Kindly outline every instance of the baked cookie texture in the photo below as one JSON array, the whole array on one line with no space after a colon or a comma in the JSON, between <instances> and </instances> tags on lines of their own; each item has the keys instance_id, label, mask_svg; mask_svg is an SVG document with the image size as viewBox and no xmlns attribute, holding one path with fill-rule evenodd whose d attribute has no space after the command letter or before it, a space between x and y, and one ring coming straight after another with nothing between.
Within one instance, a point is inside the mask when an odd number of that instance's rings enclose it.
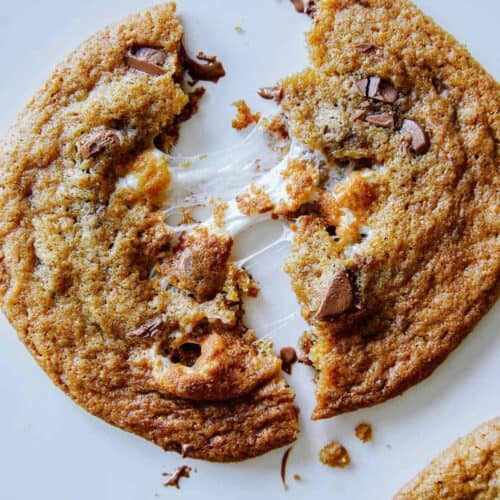
<instances>
[{"instance_id":1,"label":"baked cookie texture","mask_svg":"<svg viewBox=\"0 0 500 500\"><path fill-rule=\"evenodd\" d=\"M286 267L305 316L313 330L303 338L302 345L317 370L317 405L312 418L323 418L386 401L430 375L480 320L497 297L500 272L499 207L499 185L500 94L497 82L475 61L463 47L412 4L404 0L324 0L318 3L313 26L308 36L312 67L281 81L283 96L281 106L287 117L290 134L326 156L330 173L309 211L297 218L293 250Z\"/></svg>"},{"instance_id":2,"label":"baked cookie texture","mask_svg":"<svg viewBox=\"0 0 500 500\"><path fill-rule=\"evenodd\" d=\"M242 325L241 295L253 289L249 275L222 260L215 292L193 296L163 282L155 270L176 243L168 229L161 203L171 178L166 159L153 145L154 138L171 130L190 100L179 85L182 78L182 27L174 16L174 4L159 4L93 36L59 65L42 89L29 102L0 144L0 289L3 310L29 350L55 383L88 411L117 426L140 435L169 450L214 461L242 460L294 441L297 434L297 411L293 404L293 394L280 375L281 362L267 345ZM217 256L229 251L226 242L206 241L208 253ZM122 181L132 172L137 178L136 184Z\"/></svg>"},{"instance_id":3,"label":"baked cookie texture","mask_svg":"<svg viewBox=\"0 0 500 500\"><path fill-rule=\"evenodd\" d=\"M466 436L458 440L434 460L421 472L395 495L395 500L428 499L470 499L493 500L498 498L500 494L500 417L482 425Z\"/></svg>"}]
</instances>

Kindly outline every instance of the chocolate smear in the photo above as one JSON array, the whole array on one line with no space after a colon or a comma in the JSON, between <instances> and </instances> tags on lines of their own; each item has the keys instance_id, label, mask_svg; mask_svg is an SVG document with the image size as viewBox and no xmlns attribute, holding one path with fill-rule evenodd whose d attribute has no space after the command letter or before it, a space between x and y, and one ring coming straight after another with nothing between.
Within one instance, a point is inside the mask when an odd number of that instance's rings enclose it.
<instances>
[{"instance_id":1,"label":"chocolate smear","mask_svg":"<svg viewBox=\"0 0 500 500\"><path fill-rule=\"evenodd\" d=\"M128 337L132 337L153 338L157 336L161 333L164 322L161 316L155 316L136 329L128 333Z\"/></svg>"},{"instance_id":2,"label":"chocolate smear","mask_svg":"<svg viewBox=\"0 0 500 500\"><path fill-rule=\"evenodd\" d=\"M428 151L430 146L430 142L428 137L425 131L416 121L408 119L404 119L401 131L405 134L411 135L411 149L417 154L424 154Z\"/></svg>"},{"instance_id":3,"label":"chocolate smear","mask_svg":"<svg viewBox=\"0 0 500 500\"><path fill-rule=\"evenodd\" d=\"M166 73L166 69L163 67L167 59L167 55L163 49L143 46L145 47L136 47L128 50L125 56L126 61L129 67L148 74L158 76Z\"/></svg>"},{"instance_id":4,"label":"chocolate smear","mask_svg":"<svg viewBox=\"0 0 500 500\"><path fill-rule=\"evenodd\" d=\"M387 128L394 128L395 123L394 119L394 115L391 113L381 113L379 114L368 114L363 120L367 122L380 127Z\"/></svg>"},{"instance_id":5,"label":"chocolate smear","mask_svg":"<svg viewBox=\"0 0 500 500\"><path fill-rule=\"evenodd\" d=\"M280 350L280 357L282 361L282 368L286 373L290 375L292 373L292 369L293 365L297 362L297 355L295 349L292 347L285 347Z\"/></svg>"},{"instance_id":6,"label":"chocolate smear","mask_svg":"<svg viewBox=\"0 0 500 500\"><path fill-rule=\"evenodd\" d=\"M288 490L288 485L286 479L286 471L288 459L293 446L290 446L284 453L281 463L281 479L285 490Z\"/></svg>"},{"instance_id":7,"label":"chocolate smear","mask_svg":"<svg viewBox=\"0 0 500 500\"><path fill-rule=\"evenodd\" d=\"M183 466L178 467L174 474L168 473L163 473L162 475L167 477L172 476L168 481L164 483L164 486L170 487L174 487L180 490L180 479L184 477L189 479L192 468L186 465L181 465Z\"/></svg>"},{"instance_id":8,"label":"chocolate smear","mask_svg":"<svg viewBox=\"0 0 500 500\"><path fill-rule=\"evenodd\" d=\"M210 81L214 83L217 83L219 79L225 76L226 74L225 70L221 62L214 56L208 56L202 52L199 52L196 57L205 63L201 63L189 57L184 47L182 47L182 59L184 67L193 80L192 85L199 81Z\"/></svg>"},{"instance_id":9,"label":"chocolate smear","mask_svg":"<svg viewBox=\"0 0 500 500\"><path fill-rule=\"evenodd\" d=\"M90 134L86 141L80 146L80 155L83 159L87 159L92 156L93 156L109 146L120 142L121 138L121 135L119 131L112 129L106 129Z\"/></svg>"},{"instance_id":10,"label":"chocolate smear","mask_svg":"<svg viewBox=\"0 0 500 500\"><path fill-rule=\"evenodd\" d=\"M354 298L353 287L349 276L345 270L339 269L334 274L328 285L320 305L316 313L316 319L323 320L329 317L341 314L349 309L352 305Z\"/></svg>"}]
</instances>

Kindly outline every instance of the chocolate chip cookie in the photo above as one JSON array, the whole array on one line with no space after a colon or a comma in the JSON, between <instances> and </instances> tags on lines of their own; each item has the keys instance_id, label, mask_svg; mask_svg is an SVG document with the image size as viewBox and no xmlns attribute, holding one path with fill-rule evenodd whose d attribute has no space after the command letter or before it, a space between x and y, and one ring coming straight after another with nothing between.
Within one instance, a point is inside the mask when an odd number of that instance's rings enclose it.
<instances>
[{"instance_id":1,"label":"chocolate chip cookie","mask_svg":"<svg viewBox=\"0 0 500 500\"><path fill-rule=\"evenodd\" d=\"M210 275L196 274L198 262L168 228L162 203L171 178L167 157L156 146L164 147L175 134L178 122L187 117L201 92L188 95L180 87L185 68L193 79L215 81L224 74L222 63L199 53L198 62L188 58L181 46L183 31L172 4L159 4L93 36L57 67L50 78L23 110L0 145L1 188L0 193L0 290L3 310L37 361L60 388L88 411L117 426L140 435L169 450L213 461L233 461L255 456L293 441L297 434L297 413L292 392L281 377L281 362L267 341L260 341L242 323L242 295L253 290L249 276L226 261L232 242L215 238L205 240L203 250L217 262ZM175 280L165 283L158 271L175 245L179 249Z\"/></svg>"},{"instance_id":2,"label":"chocolate chip cookie","mask_svg":"<svg viewBox=\"0 0 500 500\"><path fill-rule=\"evenodd\" d=\"M421 472L395 495L395 500L407 500L416 499L420 500L443 499L457 500L469 498L491 500L498 498L500 494L500 417L482 425L466 436L460 439L436 458Z\"/></svg>"},{"instance_id":3,"label":"chocolate chip cookie","mask_svg":"<svg viewBox=\"0 0 500 500\"><path fill-rule=\"evenodd\" d=\"M293 250L286 267L305 316L313 328L301 343L317 371L317 405L312 418L323 418L379 403L397 395L431 374L470 332L498 296L500 271L499 190L500 89L496 81L476 62L462 46L407 0L325 0L317 2L313 25L308 37L312 67L281 81L281 106L286 115L290 134L326 157L322 183L310 205L296 220Z\"/></svg>"}]
</instances>

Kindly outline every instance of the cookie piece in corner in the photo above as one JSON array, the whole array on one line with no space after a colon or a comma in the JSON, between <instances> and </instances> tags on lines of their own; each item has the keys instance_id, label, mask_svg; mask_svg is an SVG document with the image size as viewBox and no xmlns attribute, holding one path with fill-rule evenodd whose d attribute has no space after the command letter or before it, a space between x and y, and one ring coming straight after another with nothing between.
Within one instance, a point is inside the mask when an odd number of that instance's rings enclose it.
<instances>
[{"instance_id":1,"label":"cookie piece in corner","mask_svg":"<svg viewBox=\"0 0 500 500\"><path fill-rule=\"evenodd\" d=\"M407 500L436 499L459 500L467 498L488 499L498 498L500 494L500 417L482 425L466 436L460 439L436 458L421 472L395 495L395 500Z\"/></svg>"}]
</instances>

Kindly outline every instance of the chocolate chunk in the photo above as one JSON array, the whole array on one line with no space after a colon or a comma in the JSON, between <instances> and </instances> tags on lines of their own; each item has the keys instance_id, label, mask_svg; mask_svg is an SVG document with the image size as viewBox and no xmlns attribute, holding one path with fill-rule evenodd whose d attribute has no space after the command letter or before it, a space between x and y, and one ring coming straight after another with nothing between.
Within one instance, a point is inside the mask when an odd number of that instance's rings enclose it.
<instances>
[{"instance_id":1,"label":"chocolate chunk","mask_svg":"<svg viewBox=\"0 0 500 500\"><path fill-rule=\"evenodd\" d=\"M176 471L173 475L170 473L163 473L163 476L172 476L168 481L164 483L164 486L173 487L179 489L180 487L179 483L181 478L190 478L190 472L192 471L191 467L185 465L181 465L183 466L178 467Z\"/></svg>"},{"instance_id":2,"label":"chocolate chunk","mask_svg":"<svg viewBox=\"0 0 500 500\"><path fill-rule=\"evenodd\" d=\"M294 6L296 11L299 13L304 13L311 17L314 17L316 13L316 8L315 1L309 0L291 0L291 2Z\"/></svg>"},{"instance_id":3,"label":"chocolate chunk","mask_svg":"<svg viewBox=\"0 0 500 500\"><path fill-rule=\"evenodd\" d=\"M157 316L147 321L142 325L136 329L126 334L131 337L153 338L157 336L162 332L162 328L164 323L161 316Z\"/></svg>"},{"instance_id":4,"label":"chocolate chunk","mask_svg":"<svg viewBox=\"0 0 500 500\"><path fill-rule=\"evenodd\" d=\"M277 86L259 88L261 89L258 90L258 95L265 99L271 100L272 99L279 103L282 100L283 96L283 90L281 86L282 85L276 85Z\"/></svg>"},{"instance_id":5,"label":"chocolate chunk","mask_svg":"<svg viewBox=\"0 0 500 500\"><path fill-rule=\"evenodd\" d=\"M360 53L366 53L370 52L375 49L375 46L371 44L363 44L358 46L357 45L356 50Z\"/></svg>"},{"instance_id":6,"label":"chocolate chunk","mask_svg":"<svg viewBox=\"0 0 500 500\"><path fill-rule=\"evenodd\" d=\"M316 319L323 320L331 316L339 315L346 311L351 307L354 298L353 289L349 276L345 270L337 270L330 281L320 305L316 313Z\"/></svg>"},{"instance_id":7,"label":"chocolate chunk","mask_svg":"<svg viewBox=\"0 0 500 500\"><path fill-rule=\"evenodd\" d=\"M128 66L139 71L152 75L161 75L166 73L166 69L163 66L167 60L167 55L163 49L148 47L138 47L130 49L126 54L125 57Z\"/></svg>"},{"instance_id":8,"label":"chocolate chunk","mask_svg":"<svg viewBox=\"0 0 500 500\"><path fill-rule=\"evenodd\" d=\"M304 5L304 0L291 0L291 2L294 6L296 11L299 13L304 13L305 6Z\"/></svg>"},{"instance_id":9,"label":"chocolate chunk","mask_svg":"<svg viewBox=\"0 0 500 500\"><path fill-rule=\"evenodd\" d=\"M355 111L354 112L351 117L352 122L353 121L356 121L360 119L364 119L366 116L366 110L360 109L359 109Z\"/></svg>"},{"instance_id":10,"label":"chocolate chunk","mask_svg":"<svg viewBox=\"0 0 500 500\"><path fill-rule=\"evenodd\" d=\"M121 139L121 135L119 131L112 129L107 129L105 130L101 130L90 135L84 143L80 147L80 155L83 160L93 156L112 144L119 143Z\"/></svg>"},{"instance_id":11,"label":"chocolate chunk","mask_svg":"<svg viewBox=\"0 0 500 500\"><path fill-rule=\"evenodd\" d=\"M415 120L405 119L403 123L401 131L405 134L411 135L411 149L417 154L425 154L428 150L430 146L430 142L428 137L425 131Z\"/></svg>"},{"instance_id":12,"label":"chocolate chunk","mask_svg":"<svg viewBox=\"0 0 500 500\"><path fill-rule=\"evenodd\" d=\"M387 103L394 103L398 97L398 91L388 82L376 76L362 79L356 83L358 91L362 96Z\"/></svg>"},{"instance_id":13,"label":"chocolate chunk","mask_svg":"<svg viewBox=\"0 0 500 500\"><path fill-rule=\"evenodd\" d=\"M363 120L367 122L381 127L388 128L394 128L394 115L391 113L386 113L376 114L372 113L367 115Z\"/></svg>"},{"instance_id":14,"label":"chocolate chunk","mask_svg":"<svg viewBox=\"0 0 500 500\"><path fill-rule=\"evenodd\" d=\"M280 357L282 361L282 368L286 373L290 375L292 373L292 369L293 365L297 362L297 355L295 349L291 347L285 347L280 350Z\"/></svg>"},{"instance_id":15,"label":"chocolate chunk","mask_svg":"<svg viewBox=\"0 0 500 500\"><path fill-rule=\"evenodd\" d=\"M225 70L221 62L214 56L208 56L202 52L198 53L197 58L201 61L205 61L204 65L189 57L183 46L182 51L182 57L183 65L192 78L193 80L193 84L199 81L210 81L216 83L221 78L225 76Z\"/></svg>"}]
</instances>

